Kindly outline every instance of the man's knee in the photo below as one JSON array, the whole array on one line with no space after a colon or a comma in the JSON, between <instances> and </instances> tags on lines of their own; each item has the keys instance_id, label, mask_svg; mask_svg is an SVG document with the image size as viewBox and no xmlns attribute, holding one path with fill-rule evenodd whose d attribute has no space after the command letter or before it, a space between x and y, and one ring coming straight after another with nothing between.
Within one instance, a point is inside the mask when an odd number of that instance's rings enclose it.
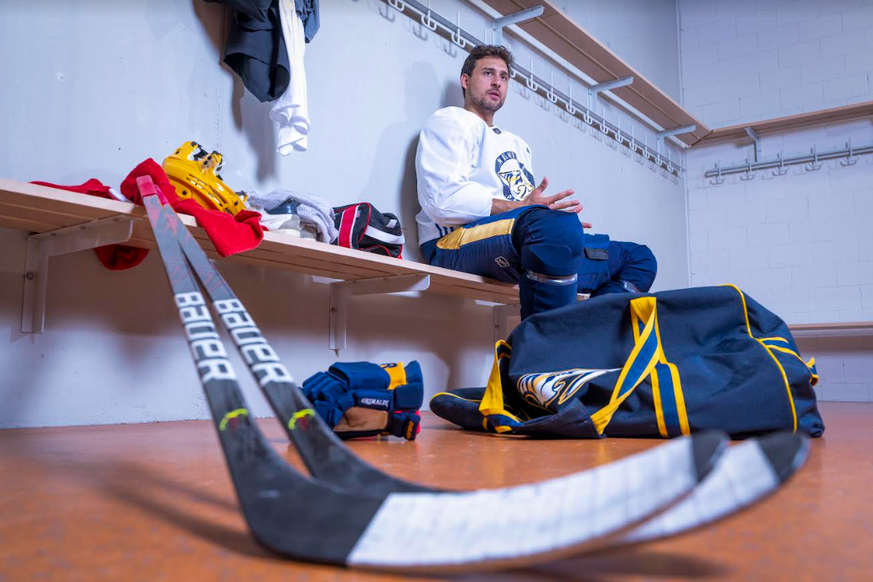
<instances>
[{"instance_id":1,"label":"man's knee","mask_svg":"<svg viewBox=\"0 0 873 582\"><path fill-rule=\"evenodd\" d=\"M579 271L583 258L583 229L576 214L546 209L535 209L520 218L518 237L513 237L519 247L522 267L527 271L549 277L564 277L574 275Z\"/></svg>"},{"instance_id":2,"label":"man's knee","mask_svg":"<svg viewBox=\"0 0 873 582\"><path fill-rule=\"evenodd\" d=\"M632 251L631 258L632 263L642 270L649 272L654 276L657 272L657 260L653 253L647 245L638 245L637 248Z\"/></svg>"},{"instance_id":3,"label":"man's knee","mask_svg":"<svg viewBox=\"0 0 873 582\"><path fill-rule=\"evenodd\" d=\"M642 292L647 292L653 284L657 273L657 261L655 256L648 246L635 244L632 248L629 249L626 266L622 271L619 278Z\"/></svg>"}]
</instances>

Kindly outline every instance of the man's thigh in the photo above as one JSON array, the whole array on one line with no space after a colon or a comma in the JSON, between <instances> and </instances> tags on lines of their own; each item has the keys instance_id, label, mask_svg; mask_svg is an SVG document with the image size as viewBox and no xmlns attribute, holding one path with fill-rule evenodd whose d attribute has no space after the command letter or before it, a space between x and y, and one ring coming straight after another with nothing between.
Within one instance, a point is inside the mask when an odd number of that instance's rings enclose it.
<instances>
[{"instance_id":1,"label":"man's thigh","mask_svg":"<svg viewBox=\"0 0 873 582\"><path fill-rule=\"evenodd\" d=\"M479 275L507 282L516 283L521 273L519 255L512 242L513 217L500 218L490 217L458 229L440 239L437 243L434 255L430 262L432 265Z\"/></svg>"}]
</instances>

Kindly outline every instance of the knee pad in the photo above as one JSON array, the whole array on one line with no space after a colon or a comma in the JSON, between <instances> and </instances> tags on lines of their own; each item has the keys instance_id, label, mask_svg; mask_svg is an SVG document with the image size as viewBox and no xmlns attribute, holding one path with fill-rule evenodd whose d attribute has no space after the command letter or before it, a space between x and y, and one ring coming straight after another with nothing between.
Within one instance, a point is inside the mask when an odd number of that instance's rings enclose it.
<instances>
[{"instance_id":1,"label":"knee pad","mask_svg":"<svg viewBox=\"0 0 873 582\"><path fill-rule=\"evenodd\" d=\"M648 292L654 282L657 271L657 262L651 250L646 246L633 243L623 242L617 244L621 246L623 257L620 262L620 266L615 273L611 273L613 282L617 287L615 293L620 288L625 291L634 292Z\"/></svg>"},{"instance_id":2,"label":"knee pad","mask_svg":"<svg viewBox=\"0 0 873 582\"><path fill-rule=\"evenodd\" d=\"M566 278L575 275L580 269L583 259L583 229L576 214L545 209L537 209L524 216L521 231L522 236L520 252L521 265L525 271L547 278Z\"/></svg>"},{"instance_id":3,"label":"knee pad","mask_svg":"<svg viewBox=\"0 0 873 582\"><path fill-rule=\"evenodd\" d=\"M657 271L657 259L647 245L640 245L631 253L631 257L634 263L653 272Z\"/></svg>"}]
</instances>

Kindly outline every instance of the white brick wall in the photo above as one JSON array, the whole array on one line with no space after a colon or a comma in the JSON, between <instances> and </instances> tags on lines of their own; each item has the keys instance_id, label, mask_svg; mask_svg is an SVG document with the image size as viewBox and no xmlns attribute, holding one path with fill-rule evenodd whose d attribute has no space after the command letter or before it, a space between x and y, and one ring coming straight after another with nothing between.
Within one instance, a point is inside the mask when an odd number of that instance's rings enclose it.
<instances>
[{"instance_id":1,"label":"white brick wall","mask_svg":"<svg viewBox=\"0 0 873 582\"><path fill-rule=\"evenodd\" d=\"M737 175L727 177L724 184L714 185L702 175L718 161L724 166L736 164L753 155L751 144L740 142L691 150L686 155L692 285L735 283L786 320L792 323L873 320L873 155L862 156L856 166L844 167L837 161L825 162L821 170L812 172L795 165L785 177L760 171L754 180L744 181ZM873 0L679 0L684 105L713 128L873 100ZM816 391L823 400L873 400L873 337L803 338L799 343L805 357L816 356L822 380ZM779 151L786 157L808 153L813 144L820 151L843 148L849 138L855 146L873 143L870 120L766 136L762 141L764 158L773 159Z\"/></svg>"},{"instance_id":2,"label":"white brick wall","mask_svg":"<svg viewBox=\"0 0 873 582\"><path fill-rule=\"evenodd\" d=\"M705 124L721 126L789 114L842 105L873 98L873 1L863 0L678 0L680 19L680 47L682 62L684 104L700 114Z\"/></svg>"}]
</instances>

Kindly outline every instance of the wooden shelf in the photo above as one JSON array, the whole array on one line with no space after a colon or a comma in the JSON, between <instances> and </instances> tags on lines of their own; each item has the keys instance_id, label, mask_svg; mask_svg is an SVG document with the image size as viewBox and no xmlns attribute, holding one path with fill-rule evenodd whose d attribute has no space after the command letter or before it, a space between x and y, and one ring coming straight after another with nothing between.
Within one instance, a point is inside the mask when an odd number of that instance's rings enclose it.
<instances>
[{"instance_id":1,"label":"wooden shelf","mask_svg":"<svg viewBox=\"0 0 873 582\"><path fill-rule=\"evenodd\" d=\"M694 145L710 133L710 129L684 109L670 97L590 34L548 0L484 0L486 4L505 15L539 5L544 7L544 13L539 17L521 24L520 28L599 83L605 82L632 75L635 79L631 85L614 89L613 93L664 129L672 129L693 124L697 126L694 132L675 136L688 145Z\"/></svg>"},{"instance_id":2,"label":"wooden shelf","mask_svg":"<svg viewBox=\"0 0 873 582\"><path fill-rule=\"evenodd\" d=\"M759 135L763 135L801 129L826 124L848 121L873 116L873 100L862 103L771 119L725 127L714 130L695 144L697 147L741 139L749 139L746 133L746 128L751 128Z\"/></svg>"}]
</instances>

